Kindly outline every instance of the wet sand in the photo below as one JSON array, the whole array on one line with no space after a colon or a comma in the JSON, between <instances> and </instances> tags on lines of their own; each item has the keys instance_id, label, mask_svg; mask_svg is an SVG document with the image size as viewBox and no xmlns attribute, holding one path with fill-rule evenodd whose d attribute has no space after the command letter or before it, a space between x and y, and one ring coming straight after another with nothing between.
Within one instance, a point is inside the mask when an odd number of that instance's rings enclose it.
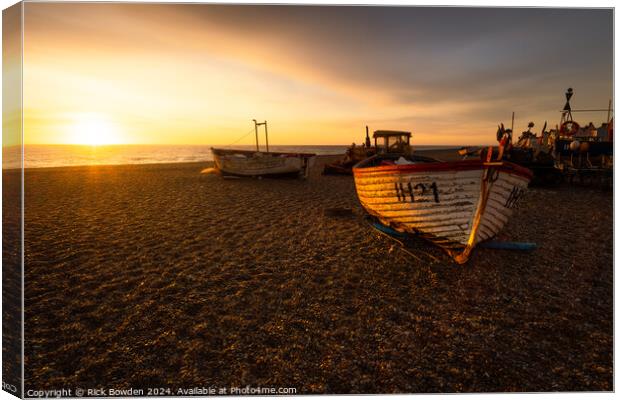
<instances>
[{"instance_id":1,"label":"wet sand","mask_svg":"<svg viewBox=\"0 0 620 400\"><path fill-rule=\"evenodd\" d=\"M531 253L477 249L468 265L457 266L440 250L419 239L411 244L415 259L369 227L355 195L352 177L319 175L323 157L308 180L228 179L199 173L208 163L39 169L26 171L26 389L163 387L172 388L251 386L296 388L298 393L382 393L612 390L613 239L612 193L580 187L531 188L499 239L536 242L540 248ZM352 216L329 216L324 210L336 207L352 208Z\"/></svg>"}]
</instances>

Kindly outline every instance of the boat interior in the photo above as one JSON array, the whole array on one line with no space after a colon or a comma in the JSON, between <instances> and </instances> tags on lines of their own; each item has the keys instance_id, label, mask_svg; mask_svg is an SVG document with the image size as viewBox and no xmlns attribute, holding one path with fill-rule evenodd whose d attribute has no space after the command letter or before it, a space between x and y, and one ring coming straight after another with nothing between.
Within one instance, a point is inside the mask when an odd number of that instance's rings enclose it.
<instances>
[{"instance_id":1,"label":"boat interior","mask_svg":"<svg viewBox=\"0 0 620 400\"><path fill-rule=\"evenodd\" d=\"M389 154L378 154L360 162L353 168L364 168L382 166L405 165L425 163L436 163L441 161L433 158L411 154L399 154L391 153Z\"/></svg>"}]
</instances>

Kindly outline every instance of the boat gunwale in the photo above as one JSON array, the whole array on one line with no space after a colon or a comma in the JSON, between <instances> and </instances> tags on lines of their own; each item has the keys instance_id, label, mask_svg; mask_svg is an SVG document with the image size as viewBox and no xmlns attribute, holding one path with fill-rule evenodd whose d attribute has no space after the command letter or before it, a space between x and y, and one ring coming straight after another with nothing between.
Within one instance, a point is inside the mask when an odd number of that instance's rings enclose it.
<instances>
[{"instance_id":1,"label":"boat gunwale","mask_svg":"<svg viewBox=\"0 0 620 400\"><path fill-rule=\"evenodd\" d=\"M280 152L271 152L250 150L230 149L214 148L212 147L211 149L214 156L223 156L235 154L253 155L257 153L268 155L284 156L288 158L294 158L292 157L303 158L307 158L316 157L316 153L302 153Z\"/></svg>"},{"instance_id":2,"label":"boat gunwale","mask_svg":"<svg viewBox=\"0 0 620 400\"><path fill-rule=\"evenodd\" d=\"M371 173L383 173L388 174L392 173L427 172L461 171L481 169L480 170L496 167L501 171L522 176L531 180L533 178L533 174L531 170L508 161L500 161L484 162L481 160L463 160L447 162L442 161L434 162L426 162L414 164L394 165L385 165L369 167L364 165L379 157L374 156L364 160L353 166L353 170L354 176L370 174Z\"/></svg>"}]
</instances>

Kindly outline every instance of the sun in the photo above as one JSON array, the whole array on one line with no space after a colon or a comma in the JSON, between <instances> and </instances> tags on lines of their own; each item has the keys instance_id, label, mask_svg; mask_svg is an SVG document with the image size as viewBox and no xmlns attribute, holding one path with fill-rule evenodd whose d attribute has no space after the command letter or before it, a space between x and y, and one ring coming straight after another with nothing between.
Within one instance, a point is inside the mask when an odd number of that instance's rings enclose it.
<instances>
[{"instance_id":1,"label":"sun","mask_svg":"<svg viewBox=\"0 0 620 400\"><path fill-rule=\"evenodd\" d=\"M93 114L82 114L74 117L74 121L71 126L72 143L76 144L96 146L122 143L118 127L107 118L101 115Z\"/></svg>"}]
</instances>

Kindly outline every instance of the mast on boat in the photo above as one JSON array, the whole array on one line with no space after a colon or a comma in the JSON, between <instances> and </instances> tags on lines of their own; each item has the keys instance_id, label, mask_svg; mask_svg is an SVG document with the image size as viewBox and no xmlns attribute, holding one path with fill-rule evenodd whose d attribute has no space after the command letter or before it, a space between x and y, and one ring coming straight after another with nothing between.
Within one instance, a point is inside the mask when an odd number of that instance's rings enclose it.
<instances>
[{"instance_id":1,"label":"mast on boat","mask_svg":"<svg viewBox=\"0 0 620 400\"><path fill-rule=\"evenodd\" d=\"M266 146L266 151L269 152L268 135L267 125L267 121L265 120L266 121L259 123L256 119L252 119L255 125L256 147L256 151L258 152L259 151L258 130L258 126L264 125L265 130Z\"/></svg>"},{"instance_id":2,"label":"mast on boat","mask_svg":"<svg viewBox=\"0 0 620 400\"><path fill-rule=\"evenodd\" d=\"M574 93L572 88L569 88L565 94L567 101L563 110L561 110L562 116L561 122L567 121L572 121L573 119L572 112L607 112L607 123L609 123L611 118L611 114L614 110L612 108L612 101L613 100L609 99L608 108L604 109L580 109L576 110L571 108L570 104L570 100Z\"/></svg>"}]
</instances>

